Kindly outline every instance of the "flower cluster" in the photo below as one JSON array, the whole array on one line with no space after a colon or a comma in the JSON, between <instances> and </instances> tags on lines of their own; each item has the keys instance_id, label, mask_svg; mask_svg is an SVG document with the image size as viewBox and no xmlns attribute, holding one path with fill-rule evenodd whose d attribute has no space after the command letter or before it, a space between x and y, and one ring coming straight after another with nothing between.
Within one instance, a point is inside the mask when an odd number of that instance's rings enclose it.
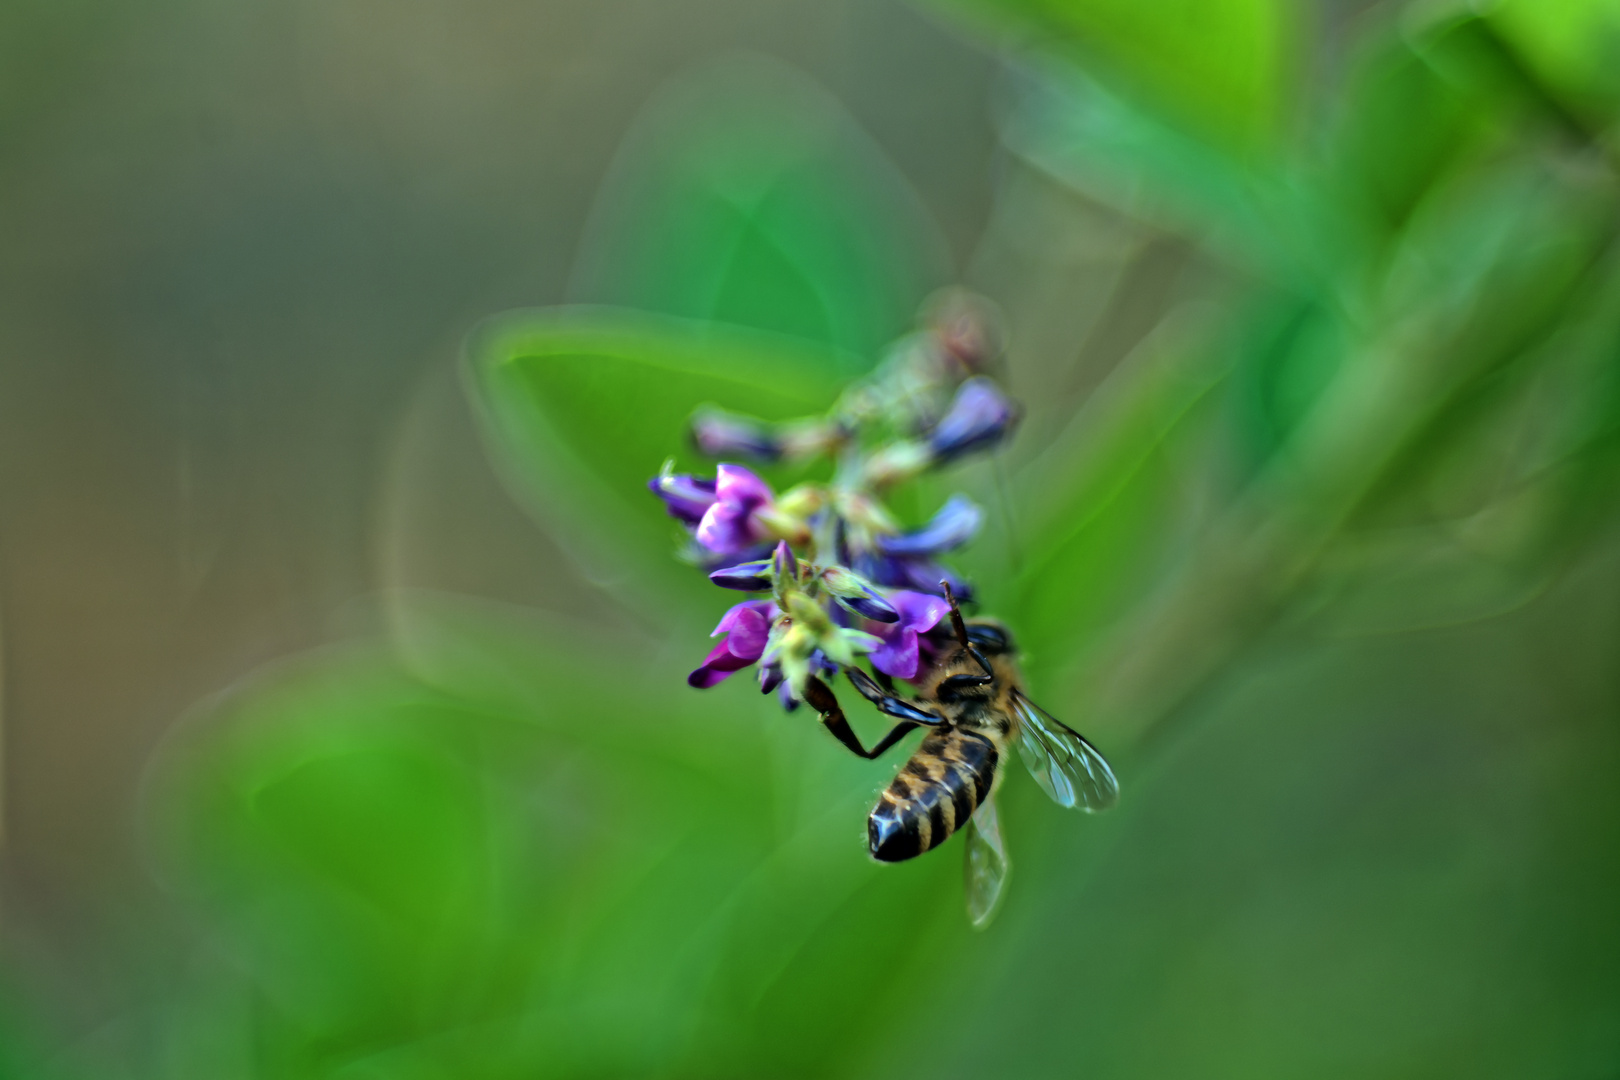
<instances>
[{"instance_id":1,"label":"flower cluster","mask_svg":"<svg viewBox=\"0 0 1620 1080\"><path fill-rule=\"evenodd\" d=\"M702 454L768 463L829 458L836 464L831 482L806 482L779 494L743 464L720 463L713 478L674 473L670 465L648 483L672 516L689 530L693 553L719 587L769 595L740 602L727 611L711 635L721 639L687 681L706 689L757 663L762 691L776 691L788 709L803 699L806 680L816 673L833 673L864 655L876 671L911 680L930 662L934 632L949 611L943 587L964 598L970 587L937 560L968 542L981 525L981 510L963 495L953 495L921 529L903 530L882 499L893 486L1002 440L1016 424L1019 410L984 369L994 353L981 307L961 297L938 306L927 328L899 343L894 352L872 375L849 386L827 415L775 424L712 408L700 410L691 423L694 442Z\"/></svg>"}]
</instances>

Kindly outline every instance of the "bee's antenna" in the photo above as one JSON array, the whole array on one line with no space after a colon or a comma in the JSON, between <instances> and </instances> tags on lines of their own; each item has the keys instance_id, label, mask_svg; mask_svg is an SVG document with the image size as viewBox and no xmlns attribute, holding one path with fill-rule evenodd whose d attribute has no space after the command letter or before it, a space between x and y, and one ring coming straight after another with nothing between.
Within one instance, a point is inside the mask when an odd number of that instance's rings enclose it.
<instances>
[{"instance_id":1,"label":"bee's antenna","mask_svg":"<svg viewBox=\"0 0 1620 1080\"><path fill-rule=\"evenodd\" d=\"M971 650L971 647L964 621L948 581L941 580L940 584L950 607L949 611L955 636L963 649Z\"/></svg>"},{"instance_id":2,"label":"bee's antenna","mask_svg":"<svg viewBox=\"0 0 1620 1080\"><path fill-rule=\"evenodd\" d=\"M947 581L941 581L941 586L950 605L950 614L955 635L962 648L977 664L984 673L983 677L962 675L952 676L945 680L942 686L984 685L994 681L994 670L990 664L971 643L957 602Z\"/></svg>"}]
</instances>

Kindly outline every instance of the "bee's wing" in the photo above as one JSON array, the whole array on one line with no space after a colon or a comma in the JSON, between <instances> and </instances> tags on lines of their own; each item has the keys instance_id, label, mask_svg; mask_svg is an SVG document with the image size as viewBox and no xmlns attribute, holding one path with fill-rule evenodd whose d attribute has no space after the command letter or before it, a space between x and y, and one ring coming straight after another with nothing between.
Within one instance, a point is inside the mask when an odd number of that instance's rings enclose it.
<instances>
[{"instance_id":1,"label":"bee's wing","mask_svg":"<svg viewBox=\"0 0 1620 1080\"><path fill-rule=\"evenodd\" d=\"M1060 805L1094 811L1110 808L1118 801L1118 783L1105 759L1087 740L1042 710L1016 689L1012 698L1019 714L1020 726L1019 750L1030 772L1045 792Z\"/></svg>"},{"instance_id":2,"label":"bee's wing","mask_svg":"<svg viewBox=\"0 0 1620 1080\"><path fill-rule=\"evenodd\" d=\"M974 929L982 929L987 926L998 905L1009 867L993 796L979 806L966 825L964 853L964 880L967 911Z\"/></svg>"}]
</instances>

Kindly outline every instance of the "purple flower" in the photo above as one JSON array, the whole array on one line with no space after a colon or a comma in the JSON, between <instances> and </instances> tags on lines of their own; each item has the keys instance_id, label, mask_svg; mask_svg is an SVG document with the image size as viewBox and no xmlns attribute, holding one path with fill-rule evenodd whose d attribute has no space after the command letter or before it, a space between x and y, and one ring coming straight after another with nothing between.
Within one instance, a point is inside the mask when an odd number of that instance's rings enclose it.
<instances>
[{"instance_id":1,"label":"purple flower","mask_svg":"<svg viewBox=\"0 0 1620 1080\"><path fill-rule=\"evenodd\" d=\"M983 376L976 376L964 382L959 388L949 410L928 435L929 446L937 462L948 461L966 452L1001 438L1018 419L1018 407L992 380Z\"/></svg>"},{"instance_id":2,"label":"purple flower","mask_svg":"<svg viewBox=\"0 0 1620 1080\"><path fill-rule=\"evenodd\" d=\"M696 477L689 474L675 474L666 472L649 480L649 488L664 500L669 514L689 526L697 526L716 499L716 483L714 479Z\"/></svg>"},{"instance_id":3,"label":"purple flower","mask_svg":"<svg viewBox=\"0 0 1620 1080\"><path fill-rule=\"evenodd\" d=\"M933 555L959 547L969 541L977 531L982 521L982 513L974 503L962 495L953 495L928 524L921 529L907 534L877 537L874 544L880 554L907 558Z\"/></svg>"},{"instance_id":4,"label":"purple flower","mask_svg":"<svg viewBox=\"0 0 1620 1080\"><path fill-rule=\"evenodd\" d=\"M735 605L725 613L711 636L728 635L705 658L702 665L688 676L688 684L696 688L705 689L717 685L731 674L756 662L765 651L772 621L777 610L770 600L753 600Z\"/></svg>"},{"instance_id":5,"label":"purple flower","mask_svg":"<svg viewBox=\"0 0 1620 1080\"><path fill-rule=\"evenodd\" d=\"M932 629L950 610L949 605L943 598L909 590L899 590L889 594L889 601L899 614L898 623L871 623L872 632L884 643L870 653L870 660L875 668L897 678L912 679L917 675L919 667L919 634Z\"/></svg>"},{"instance_id":6,"label":"purple flower","mask_svg":"<svg viewBox=\"0 0 1620 1080\"><path fill-rule=\"evenodd\" d=\"M709 457L740 456L770 462L782 457L782 447L767 425L751 419L715 409L705 409L693 419L691 428L693 439L699 451Z\"/></svg>"},{"instance_id":7,"label":"purple flower","mask_svg":"<svg viewBox=\"0 0 1620 1080\"><path fill-rule=\"evenodd\" d=\"M973 594L971 585L954 572L926 557L889 556L871 553L858 553L852 563L859 574L883 587L912 590L943 596L940 581L949 581L952 590L960 600L970 599Z\"/></svg>"},{"instance_id":8,"label":"purple flower","mask_svg":"<svg viewBox=\"0 0 1620 1080\"><path fill-rule=\"evenodd\" d=\"M767 532L757 519L758 512L771 506L774 496L768 485L748 469L737 465L720 464L717 469L713 501L703 513L696 529L696 540L703 547L718 554L727 555L742 553L767 538Z\"/></svg>"}]
</instances>

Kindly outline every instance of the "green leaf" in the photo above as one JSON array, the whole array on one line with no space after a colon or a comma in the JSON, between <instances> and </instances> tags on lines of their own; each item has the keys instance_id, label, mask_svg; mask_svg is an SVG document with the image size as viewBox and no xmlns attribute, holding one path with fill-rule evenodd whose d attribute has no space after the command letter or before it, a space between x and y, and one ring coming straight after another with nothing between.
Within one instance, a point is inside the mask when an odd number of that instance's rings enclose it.
<instances>
[{"instance_id":1,"label":"green leaf","mask_svg":"<svg viewBox=\"0 0 1620 1080\"><path fill-rule=\"evenodd\" d=\"M1277 140L1290 97L1296 6L1281 0L1161 0L1152 4L1133 0L935 0L989 28L1035 36L1074 59L1109 86L1212 143L1246 155Z\"/></svg>"},{"instance_id":2,"label":"green leaf","mask_svg":"<svg viewBox=\"0 0 1620 1080\"><path fill-rule=\"evenodd\" d=\"M467 346L469 388L497 465L532 512L598 580L655 614L676 606L672 619L716 609L715 590L698 571L675 560L681 531L646 484L672 455L681 467L712 473L712 466L690 451L686 424L694 408L704 402L770 419L784 419L825 410L855 362L827 348L774 334L612 309L564 308L512 312L485 323ZM791 473L760 470L780 484L792 481Z\"/></svg>"},{"instance_id":3,"label":"green leaf","mask_svg":"<svg viewBox=\"0 0 1620 1080\"><path fill-rule=\"evenodd\" d=\"M1009 149L1035 169L1130 217L1173 233L1194 235L1226 258L1296 284L1331 284L1343 248L1354 242L1323 189L1293 182L1278 158L1242 158L1161 118L1127 95L1118 93L1061 65L1045 65L1037 78L1023 82L1001 118L999 134Z\"/></svg>"},{"instance_id":4,"label":"green leaf","mask_svg":"<svg viewBox=\"0 0 1620 1080\"><path fill-rule=\"evenodd\" d=\"M1620 19L1620 4L1613 0L1503 0L1489 8L1488 20L1537 78L1572 106L1594 119L1600 128L1611 122L1620 106Z\"/></svg>"},{"instance_id":5,"label":"green leaf","mask_svg":"<svg viewBox=\"0 0 1620 1080\"><path fill-rule=\"evenodd\" d=\"M575 300L640 308L693 319L709 319L792 334L846 351L846 376L861 372L880 349L911 326L920 301L949 277L946 246L906 181L827 93L787 66L758 56L720 62L680 77L650 104L627 137L595 206L571 292Z\"/></svg>"},{"instance_id":6,"label":"green leaf","mask_svg":"<svg viewBox=\"0 0 1620 1080\"><path fill-rule=\"evenodd\" d=\"M1154 566L1172 550L1176 531L1170 528L1178 482L1174 456L1165 451L1185 439L1197 406L1224 377L1224 369L1184 341L1185 326L1174 323L1138 358L1117 373L1109 386L1076 419L1069 432L1018 477L1016 489L1021 502L1039 510L1029 525L1027 562L1016 583L1009 614L1032 660L1058 668L1071 661L1076 651L1095 646L1098 635L1150 584Z\"/></svg>"},{"instance_id":7,"label":"green leaf","mask_svg":"<svg viewBox=\"0 0 1620 1080\"><path fill-rule=\"evenodd\" d=\"M1241 325L1232 352L1236 359L1230 389L1233 432L1252 469L1257 472L1282 451L1324 393L1345 360L1347 330L1334 307L1314 297L1306 298L1286 294L1257 303Z\"/></svg>"},{"instance_id":8,"label":"green leaf","mask_svg":"<svg viewBox=\"0 0 1620 1080\"><path fill-rule=\"evenodd\" d=\"M430 687L401 674L387 657L357 650L280 668L200 717L173 741L149 783L148 835L164 877L230 962L188 1008L175 1003L162 1017L194 1044L246 1038L236 1053L285 1065L271 1075L322 1076L345 1064L361 1075L642 1075L658 1066L686 1075L783 1075L787 1067L827 1076L884 1035L867 1025L867 990L917 947L911 935L865 933L870 927L939 921L934 943L964 939L955 850L899 868L877 866L865 853L863 819L895 765L860 761L836 746L806 709L788 716L743 679L703 694L687 689L668 660L570 651L562 624L539 632L514 624L497 604L419 609L412 658L441 685ZM252 1024L219 1028L206 1003L226 992L253 1004ZM850 1033L839 1040L818 1039L801 1018L813 1001L822 1020Z\"/></svg>"},{"instance_id":9,"label":"green leaf","mask_svg":"<svg viewBox=\"0 0 1620 1080\"><path fill-rule=\"evenodd\" d=\"M1460 64L1443 62L1466 45L1470 27L1454 23L1425 32L1419 48L1410 38L1392 33L1374 39L1357 57L1347 81L1323 181L1344 194L1366 221L1388 231L1401 228L1426 195L1486 144L1493 129L1501 126L1507 89L1471 64L1472 78L1451 77ZM1438 59L1448 71L1435 67Z\"/></svg>"}]
</instances>

